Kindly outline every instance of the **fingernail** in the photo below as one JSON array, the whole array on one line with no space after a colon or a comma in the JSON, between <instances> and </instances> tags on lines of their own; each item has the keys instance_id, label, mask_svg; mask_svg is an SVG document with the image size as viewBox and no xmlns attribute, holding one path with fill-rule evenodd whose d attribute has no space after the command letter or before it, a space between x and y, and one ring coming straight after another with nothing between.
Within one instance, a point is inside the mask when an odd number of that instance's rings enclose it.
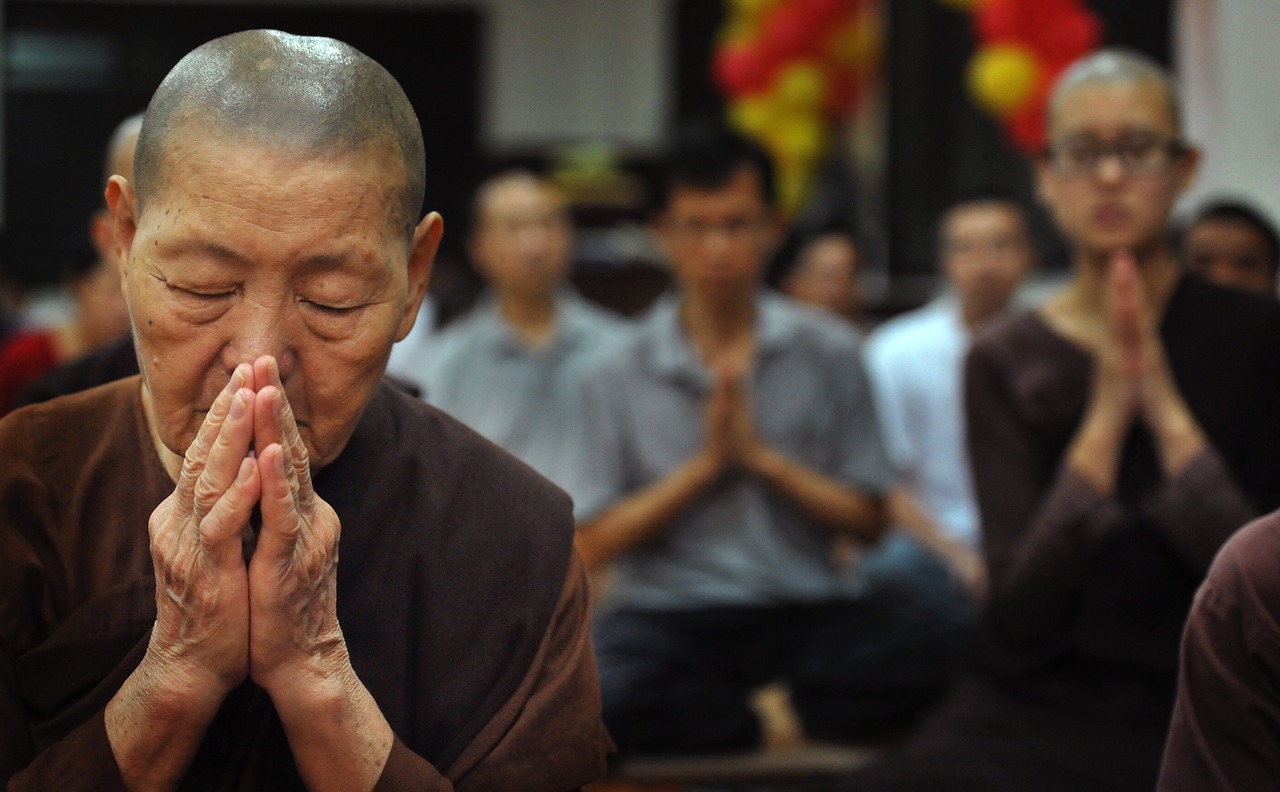
<instances>
[{"instance_id":1,"label":"fingernail","mask_svg":"<svg viewBox=\"0 0 1280 792\"><path fill-rule=\"evenodd\" d=\"M243 416L245 411L245 404L241 396L237 393L233 399L230 409L230 418L238 420Z\"/></svg>"},{"instance_id":2,"label":"fingernail","mask_svg":"<svg viewBox=\"0 0 1280 792\"><path fill-rule=\"evenodd\" d=\"M244 483L248 481L250 477L252 466L252 464L249 459L245 459L241 464L238 479L239 483Z\"/></svg>"}]
</instances>

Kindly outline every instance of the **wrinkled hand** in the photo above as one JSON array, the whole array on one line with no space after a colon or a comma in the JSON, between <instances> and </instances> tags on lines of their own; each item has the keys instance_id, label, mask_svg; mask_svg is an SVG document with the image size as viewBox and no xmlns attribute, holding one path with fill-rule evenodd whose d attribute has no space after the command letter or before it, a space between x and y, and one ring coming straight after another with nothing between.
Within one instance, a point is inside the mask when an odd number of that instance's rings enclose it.
<instances>
[{"instance_id":1,"label":"wrinkled hand","mask_svg":"<svg viewBox=\"0 0 1280 792\"><path fill-rule=\"evenodd\" d=\"M271 358L260 358L253 366L259 387L253 419L261 484L261 527L256 548L249 565L249 660L252 679L271 693L347 667L346 651L336 612L336 577L340 524L335 511L313 490L307 453L279 377L277 363Z\"/></svg>"},{"instance_id":2,"label":"wrinkled hand","mask_svg":"<svg viewBox=\"0 0 1280 792\"><path fill-rule=\"evenodd\" d=\"M238 367L209 410L201 429L187 450L175 491L155 509L148 523L156 581L157 615L147 655L162 663L168 672L187 674L194 689L221 696L239 684L249 671L249 589L241 538L260 493L256 461L248 456L254 433L254 416L258 398L252 389L253 369L247 364Z\"/></svg>"}]
</instances>

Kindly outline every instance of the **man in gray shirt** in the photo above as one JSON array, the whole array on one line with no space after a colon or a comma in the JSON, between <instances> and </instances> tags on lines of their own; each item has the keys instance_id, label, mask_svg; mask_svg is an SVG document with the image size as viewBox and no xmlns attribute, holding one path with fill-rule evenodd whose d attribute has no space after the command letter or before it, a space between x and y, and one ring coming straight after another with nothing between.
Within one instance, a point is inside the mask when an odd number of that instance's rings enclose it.
<instances>
[{"instance_id":1,"label":"man in gray shirt","mask_svg":"<svg viewBox=\"0 0 1280 792\"><path fill-rule=\"evenodd\" d=\"M747 703L751 688L779 679L787 681L794 706L810 736L845 737L909 721L945 687L957 627L893 585L866 588L856 560L836 551L842 542L875 543L885 526L881 495L892 481L854 328L761 288L763 271L782 229L774 198L772 164L759 146L724 129L697 127L677 136L668 153L657 235L673 266L679 290L661 301L622 348L590 374L583 386L584 467L591 474L577 494L578 547L590 567L615 570L609 606L595 626L606 723L622 751L679 752L750 748L760 739L760 726Z\"/></svg>"},{"instance_id":2,"label":"man in gray shirt","mask_svg":"<svg viewBox=\"0 0 1280 792\"><path fill-rule=\"evenodd\" d=\"M506 171L486 180L477 191L469 252L472 262L489 283L489 291L466 318L459 320L432 341L433 350L422 372L426 400L453 415L561 486L572 491L575 453L567 444L579 433L573 430L578 377L588 361L619 340L627 323L612 314L589 304L565 283L569 270L572 227L564 196L552 183L527 171Z\"/></svg>"}]
</instances>

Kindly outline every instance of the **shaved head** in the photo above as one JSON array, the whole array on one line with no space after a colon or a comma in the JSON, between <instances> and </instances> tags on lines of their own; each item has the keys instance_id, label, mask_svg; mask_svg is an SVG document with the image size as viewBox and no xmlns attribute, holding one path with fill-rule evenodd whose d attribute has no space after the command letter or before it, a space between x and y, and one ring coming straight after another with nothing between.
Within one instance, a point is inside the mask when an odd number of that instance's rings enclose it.
<instances>
[{"instance_id":1,"label":"shaved head","mask_svg":"<svg viewBox=\"0 0 1280 792\"><path fill-rule=\"evenodd\" d=\"M217 135L226 140L313 153L374 153L392 157L403 166L396 223L410 235L421 213L425 181L424 148L420 125L410 103L399 84L383 67L351 46L333 39L296 36L278 31L256 30L232 34L206 43L185 56L164 79L149 103L138 140L134 173L139 212L165 188L168 152L186 131L204 137Z\"/></svg>"}]
</instances>

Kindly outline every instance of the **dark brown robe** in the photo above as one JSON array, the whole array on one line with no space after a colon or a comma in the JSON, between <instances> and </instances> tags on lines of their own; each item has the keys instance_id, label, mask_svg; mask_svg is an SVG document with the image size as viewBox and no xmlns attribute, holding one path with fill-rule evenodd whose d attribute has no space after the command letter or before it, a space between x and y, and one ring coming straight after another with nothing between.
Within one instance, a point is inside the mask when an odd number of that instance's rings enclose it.
<instances>
[{"instance_id":1,"label":"dark brown robe","mask_svg":"<svg viewBox=\"0 0 1280 792\"><path fill-rule=\"evenodd\" d=\"M1185 631L1177 699L1157 792L1202 792L1209 790L1244 792L1273 789L1280 785L1280 512L1274 512L1239 531L1221 551L1197 597Z\"/></svg>"},{"instance_id":2,"label":"dark brown robe","mask_svg":"<svg viewBox=\"0 0 1280 792\"><path fill-rule=\"evenodd\" d=\"M1152 438L1142 428L1133 429L1123 448L1116 495L1106 499L1064 465L1064 454L1084 417L1094 366L1090 354L1053 332L1034 311L1009 316L978 335L966 364L967 429L991 585L979 666L962 681L953 697L914 738L878 766L841 786L859 791L945 789L949 792L1151 790L1155 783L1175 692L1178 642L1194 594L1219 546L1246 520L1280 503L1280 305L1185 277L1170 298L1159 330L1177 385L1211 444L1173 480L1163 476Z\"/></svg>"},{"instance_id":3,"label":"dark brown robe","mask_svg":"<svg viewBox=\"0 0 1280 792\"><path fill-rule=\"evenodd\" d=\"M337 610L354 668L398 737L377 790L569 790L601 776L610 742L600 720L598 687L588 637L589 608L583 567L572 551L573 525L568 497L517 461L441 413L385 385L378 390L343 453L315 476L315 487L343 522ZM124 789L105 734L103 708L142 658L155 616L155 589L146 528L151 511L174 489L147 435L137 377L13 413L0 423L0 776L15 790ZM247 681L224 701L181 787L193 790L303 790L282 726L266 692Z\"/></svg>"}]
</instances>

